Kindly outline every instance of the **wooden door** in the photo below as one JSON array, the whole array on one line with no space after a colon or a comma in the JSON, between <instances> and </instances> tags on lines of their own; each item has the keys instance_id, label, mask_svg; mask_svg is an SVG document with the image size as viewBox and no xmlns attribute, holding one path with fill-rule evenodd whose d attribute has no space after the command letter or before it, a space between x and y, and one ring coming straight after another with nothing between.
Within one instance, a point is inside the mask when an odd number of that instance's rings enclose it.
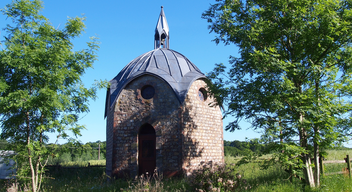
<instances>
[{"instance_id":1,"label":"wooden door","mask_svg":"<svg viewBox=\"0 0 352 192\"><path fill-rule=\"evenodd\" d=\"M146 174L148 171L148 175L152 175L154 172L155 167L156 169L156 137L154 129L150 124L148 127L141 127L139 138L138 162L139 164L139 175Z\"/></svg>"}]
</instances>

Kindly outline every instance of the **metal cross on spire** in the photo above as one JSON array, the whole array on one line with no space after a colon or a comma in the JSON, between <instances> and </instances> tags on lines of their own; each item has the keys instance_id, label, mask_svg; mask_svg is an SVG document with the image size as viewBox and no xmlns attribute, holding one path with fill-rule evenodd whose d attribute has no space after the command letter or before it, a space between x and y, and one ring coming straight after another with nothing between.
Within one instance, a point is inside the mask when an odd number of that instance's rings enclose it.
<instances>
[{"instance_id":1,"label":"metal cross on spire","mask_svg":"<svg viewBox=\"0 0 352 192\"><path fill-rule=\"evenodd\" d=\"M156 27L155 32L154 49L161 48L165 48L169 49L169 37L170 39L169 32L169 28L167 22L166 17L163 10L163 6L161 6L161 10L158 21Z\"/></svg>"}]
</instances>

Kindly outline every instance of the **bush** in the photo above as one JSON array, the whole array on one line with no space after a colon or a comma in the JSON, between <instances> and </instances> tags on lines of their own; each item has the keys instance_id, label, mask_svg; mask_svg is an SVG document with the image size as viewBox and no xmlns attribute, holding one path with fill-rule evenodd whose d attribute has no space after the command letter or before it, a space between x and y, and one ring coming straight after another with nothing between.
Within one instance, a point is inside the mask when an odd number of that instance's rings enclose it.
<instances>
[{"instance_id":1,"label":"bush","mask_svg":"<svg viewBox=\"0 0 352 192\"><path fill-rule=\"evenodd\" d=\"M50 165L61 164L59 163L64 163L72 161L71 154L69 153L64 153L58 157L54 157L50 156L48 160L48 164Z\"/></svg>"},{"instance_id":2,"label":"bush","mask_svg":"<svg viewBox=\"0 0 352 192\"><path fill-rule=\"evenodd\" d=\"M93 159L91 153L87 152L83 152L81 156L77 156L73 158L75 159L72 160L80 162L83 161L88 161Z\"/></svg>"},{"instance_id":3,"label":"bush","mask_svg":"<svg viewBox=\"0 0 352 192\"><path fill-rule=\"evenodd\" d=\"M70 153L64 153L58 158L60 159L60 163L63 162L68 162L72 161L72 158Z\"/></svg>"},{"instance_id":4,"label":"bush","mask_svg":"<svg viewBox=\"0 0 352 192\"><path fill-rule=\"evenodd\" d=\"M229 146L224 146L224 155L227 156L232 156L234 157L239 156L243 156L248 154L252 154L253 153L250 149L242 148L244 149L239 149L235 147Z\"/></svg>"},{"instance_id":5,"label":"bush","mask_svg":"<svg viewBox=\"0 0 352 192\"><path fill-rule=\"evenodd\" d=\"M202 163L198 168L193 171L189 177L189 185L194 189L192 190L200 192L211 191L217 191L221 192L226 191L235 191L235 190L251 188L247 183L247 182L239 173L235 174L235 165L222 165L214 164L211 162L207 163Z\"/></svg>"}]
</instances>

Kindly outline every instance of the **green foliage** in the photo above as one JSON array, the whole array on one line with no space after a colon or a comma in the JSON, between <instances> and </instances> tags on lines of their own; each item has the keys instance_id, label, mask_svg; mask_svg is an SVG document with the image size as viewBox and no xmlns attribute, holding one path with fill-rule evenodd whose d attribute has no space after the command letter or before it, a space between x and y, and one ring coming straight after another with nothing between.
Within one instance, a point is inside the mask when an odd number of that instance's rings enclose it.
<instances>
[{"instance_id":1,"label":"green foliage","mask_svg":"<svg viewBox=\"0 0 352 192\"><path fill-rule=\"evenodd\" d=\"M7 148L8 142L6 140L2 139L0 139L0 150L5 150Z\"/></svg>"},{"instance_id":2,"label":"green foliage","mask_svg":"<svg viewBox=\"0 0 352 192\"><path fill-rule=\"evenodd\" d=\"M250 153L251 153L253 152L249 149L243 149L241 150L235 147L229 146L224 146L224 155L227 156L227 155L230 156L234 156L234 157L238 156L242 156L246 155Z\"/></svg>"},{"instance_id":3,"label":"green foliage","mask_svg":"<svg viewBox=\"0 0 352 192\"><path fill-rule=\"evenodd\" d=\"M88 142L84 144L77 142L69 142L65 144L59 145L54 145L57 147L53 150L55 150L56 154L55 156L50 156L49 159L48 164L52 165L55 164L59 163L60 164L65 162L74 161L81 161L98 160L99 158L99 145L100 147L100 159L105 159L106 153L106 142L97 141L95 142Z\"/></svg>"},{"instance_id":4,"label":"green foliage","mask_svg":"<svg viewBox=\"0 0 352 192\"><path fill-rule=\"evenodd\" d=\"M70 153L64 153L60 155L57 155L57 157L49 156L48 163L48 165L53 165L60 164L72 161L72 158Z\"/></svg>"},{"instance_id":5,"label":"green foliage","mask_svg":"<svg viewBox=\"0 0 352 192\"><path fill-rule=\"evenodd\" d=\"M5 34L3 43L4 49L0 51L0 92L1 138L9 141L9 148L16 151L15 159L18 163L18 179L31 178L33 191L39 190L41 181L48 155L53 153L44 145L48 140L47 133L55 132L60 138L69 138L68 132L72 132L74 136L79 136L83 126L77 124L79 114L88 112L88 99L97 97L94 88L86 89L81 81L81 76L85 73L86 69L91 67L96 58L96 52L99 47L95 38L87 44L87 49L73 51L72 41L84 31L84 18L69 18L63 29L57 29L51 25L47 19L39 13L42 8L42 2L38 0L16 0L0 11L12 21L12 25L7 25L4 30Z\"/></svg>"},{"instance_id":6,"label":"green foliage","mask_svg":"<svg viewBox=\"0 0 352 192\"><path fill-rule=\"evenodd\" d=\"M218 99L227 103L228 109L226 114L234 115L237 120L229 124L225 129L233 131L239 128L239 120L243 118L251 120L253 128L268 130L272 133L283 131L282 138L288 140L297 135L297 127L304 127L310 135L314 136L312 127L319 125L322 129L320 135L315 138L322 144L329 144L350 132L346 127L350 119L343 115L351 110L350 102L343 100L350 97L350 84L351 70L349 66L352 51L350 47L351 39L351 16L350 3L346 1L318 1L298 1L294 2L280 1L219 1L203 14L203 18L208 20L211 31L220 35L214 41L228 44L233 43L239 46L241 58L230 57L231 68L225 78L221 75L225 73L226 67L220 63L209 76L215 83L209 87ZM319 83L318 98L315 93L316 83ZM304 122L299 122L302 114L305 118Z\"/></svg>"},{"instance_id":7,"label":"green foliage","mask_svg":"<svg viewBox=\"0 0 352 192\"><path fill-rule=\"evenodd\" d=\"M226 155L235 156L243 156L254 153L258 155L268 153L267 149L267 145L260 142L259 139L253 139L251 140L245 141L241 141L235 140L231 142L229 141L224 141L224 153L226 157Z\"/></svg>"},{"instance_id":8,"label":"green foliage","mask_svg":"<svg viewBox=\"0 0 352 192\"><path fill-rule=\"evenodd\" d=\"M319 1L307 0L290 1L262 0L247 1L237 0L232 1L224 0L219 0L203 13L203 18L209 22L209 30L217 34L216 43L234 44L238 46L240 51L240 58L230 57L231 68L227 71L225 65L220 64L207 76L214 82L209 84L209 88L219 103L225 105L226 111L224 116L233 115L235 120L226 126L226 130L234 131L240 128L240 120L248 120L251 124L253 129L261 129L267 142L289 143L289 148L295 147L297 151L301 151L301 161L294 161L301 164L310 185L313 186L310 168L310 157L314 155L318 159L320 149L325 149L333 145L337 145L346 140L351 133L351 94L352 86L351 82L352 72L351 63L352 50L351 46L352 38L352 19L351 0L323 0ZM283 159L290 157L284 154Z\"/></svg>"},{"instance_id":9,"label":"green foliage","mask_svg":"<svg viewBox=\"0 0 352 192\"><path fill-rule=\"evenodd\" d=\"M203 192L208 191L235 191L243 189L252 188L248 185L246 180L242 178L241 174L235 172L235 167L231 165L219 165L210 163L203 163L194 170L188 178L189 185L193 188L193 191Z\"/></svg>"}]
</instances>

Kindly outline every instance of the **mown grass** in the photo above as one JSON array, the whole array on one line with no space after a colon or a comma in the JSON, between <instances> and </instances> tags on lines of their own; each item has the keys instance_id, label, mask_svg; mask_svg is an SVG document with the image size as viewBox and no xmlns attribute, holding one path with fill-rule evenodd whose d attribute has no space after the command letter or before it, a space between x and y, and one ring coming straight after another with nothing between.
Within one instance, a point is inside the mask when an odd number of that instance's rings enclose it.
<instances>
[{"instance_id":1,"label":"mown grass","mask_svg":"<svg viewBox=\"0 0 352 192\"><path fill-rule=\"evenodd\" d=\"M60 163L61 166L64 167L76 167L74 166L83 167L87 167L89 162L91 166L99 165L104 166L105 166L106 162L106 160L91 160L87 161L73 161Z\"/></svg>"},{"instance_id":2,"label":"mown grass","mask_svg":"<svg viewBox=\"0 0 352 192\"><path fill-rule=\"evenodd\" d=\"M323 160L345 160L343 159L347 156L345 155L349 155L351 160L352 160L352 150L350 149L344 149L342 150L327 150L327 157Z\"/></svg>"},{"instance_id":3,"label":"mown grass","mask_svg":"<svg viewBox=\"0 0 352 192\"><path fill-rule=\"evenodd\" d=\"M69 192L74 191L109 191L113 192L130 191L181 191L195 191L190 188L186 178L179 178L165 179L160 176L153 180L148 180L139 178L136 180L108 180L105 171L105 167L90 167L92 168L62 169L49 168L42 187L42 191L55 192L60 191L65 191ZM340 192L352 191L352 180L346 175L337 175L323 176L321 179L321 187L313 189L305 186L298 179L294 178L292 183L290 180L289 174L278 165L270 167L267 169L261 169L260 162L255 162L241 165L236 168L235 172L241 174L249 188L240 190L245 191L264 192L268 191L283 192L296 192L300 191L309 192L332 191ZM330 150L326 159L331 160L342 160L348 154L352 155L352 150ZM347 164L325 164L325 173L341 171ZM88 162L68 162L60 165L63 167L71 167L75 166L82 167L86 167ZM227 164L235 164L239 161L241 157L232 157L226 156L225 160ZM105 160L99 161L88 161L92 165L105 165ZM0 186L0 191L7 191L3 180ZM269 156L264 158L271 158Z\"/></svg>"}]
</instances>

